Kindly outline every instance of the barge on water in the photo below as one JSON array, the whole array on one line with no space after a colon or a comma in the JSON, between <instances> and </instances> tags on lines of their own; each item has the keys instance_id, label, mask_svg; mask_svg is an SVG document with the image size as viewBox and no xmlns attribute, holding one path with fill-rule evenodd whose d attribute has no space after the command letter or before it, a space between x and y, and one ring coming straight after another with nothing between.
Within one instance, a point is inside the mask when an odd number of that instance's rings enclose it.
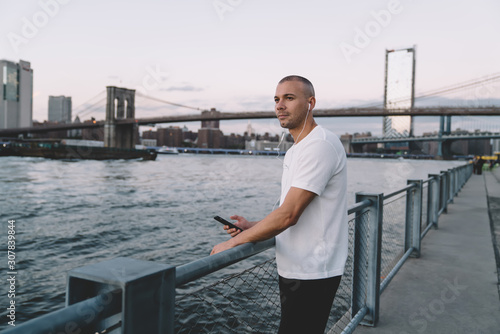
<instances>
[{"instance_id":1,"label":"barge on water","mask_svg":"<svg viewBox=\"0 0 500 334\"><path fill-rule=\"evenodd\" d=\"M13 156L36 157L40 157L52 159L75 160L114 160L123 159L128 160L132 159L145 160L155 160L157 156L157 151L148 149L134 149L114 148L95 146L67 145L64 140L16 140L0 143L0 156Z\"/></svg>"}]
</instances>

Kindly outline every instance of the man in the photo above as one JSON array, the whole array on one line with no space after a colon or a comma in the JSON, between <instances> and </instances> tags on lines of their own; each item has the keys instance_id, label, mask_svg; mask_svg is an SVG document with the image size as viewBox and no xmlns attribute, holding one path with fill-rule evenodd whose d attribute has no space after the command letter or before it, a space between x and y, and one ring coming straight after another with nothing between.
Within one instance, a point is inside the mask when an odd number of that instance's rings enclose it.
<instances>
[{"instance_id":1,"label":"man","mask_svg":"<svg viewBox=\"0 0 500 334\"><path fill-rule=\"evenodd\" d=\"M283 78L276 87L275 102L275 111L281 126L288 129L294 140L294 144L286 153L283 165L282 186L280 206L259 222L250 222L238 215L231 216L244 231L224 227L233 238L214 247L211 255L248 242L257 242L276 236L276 257L281 298L281 319L279 333L324 333L330 310L337 290L347 257L348 233L346 191L346 157L344 149L337 136L316 124L312 114L316 101L313 85L305 78L293 75Z\"/></svg>"}]
</instances>

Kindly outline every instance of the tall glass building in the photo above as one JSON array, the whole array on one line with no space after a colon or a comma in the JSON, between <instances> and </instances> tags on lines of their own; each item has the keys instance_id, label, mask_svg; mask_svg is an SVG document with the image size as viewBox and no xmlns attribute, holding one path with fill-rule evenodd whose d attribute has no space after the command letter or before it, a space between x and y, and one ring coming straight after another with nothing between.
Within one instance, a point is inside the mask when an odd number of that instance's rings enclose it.
<instances>
[{"instance_id":1,"label":"tall glass building","mask_svg":"<svg viewBox=\"0 0 500 334\"><path fill-rule=\"evenodd\" d=\"M56 122L71 123L72 111L72 102L71 97L61 96L49 96L48 109L48 122Z\"/></svg>"},{"instance_id":2,"label":"tall glass building","mask_svg":"<svg viewBox=\"0 0 500 334\"><path fill-rule=\"evenodd\" d=\"M32 127L32 122L33 104L32 100L33 92L33 70L28 62L21 60L17 63L5 60L0 60L0 77L2 81L2 88L0 91L0 129L27 127Z\"/></svg>"}]
</instances>

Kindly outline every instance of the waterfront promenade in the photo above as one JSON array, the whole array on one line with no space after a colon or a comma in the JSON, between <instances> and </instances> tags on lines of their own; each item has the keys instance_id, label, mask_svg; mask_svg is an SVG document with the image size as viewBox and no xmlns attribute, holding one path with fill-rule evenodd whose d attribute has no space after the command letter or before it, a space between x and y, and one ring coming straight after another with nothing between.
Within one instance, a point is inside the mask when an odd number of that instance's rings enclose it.
<instances>
[{"instance_id":1,"label":"waterfront promenade","mask_svg":"<svg viewBox=\"0 0 500 334\"><path fill-rule=\"evenodd\" d=\"M490 200L490 211L498 244L500 237L500 167L492 172L486 171L481 175L472 175L452 204L448 204L448 213L440 216L437 230L431 229L422 242L420 259L411 258L406 262L381 296L380 303L380 317L377 327L357 326L355 334L380 333L388 334L435 333L500 333L500 306L498 266L495 257L488 207L488 196Z\"/></svg>"}]
</instances>

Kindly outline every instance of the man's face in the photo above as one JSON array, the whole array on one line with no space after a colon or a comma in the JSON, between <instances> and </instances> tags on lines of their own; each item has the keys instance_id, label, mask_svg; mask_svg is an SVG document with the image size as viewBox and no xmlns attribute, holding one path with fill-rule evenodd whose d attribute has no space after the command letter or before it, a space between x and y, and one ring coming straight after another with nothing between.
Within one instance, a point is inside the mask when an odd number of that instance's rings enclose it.
<instances>
[{"instance_id":1,"label":"man's face","mask_svg":"<svg viewBox=\"0 0 500 334\"><path fill-rule=\"evenodd\" d=\"M303 126L309 105L305 92L304 85L301 81L286 81L277 85L275 96L275 112L282 128L294 129Z\"/></svg>"}]
</instances>

